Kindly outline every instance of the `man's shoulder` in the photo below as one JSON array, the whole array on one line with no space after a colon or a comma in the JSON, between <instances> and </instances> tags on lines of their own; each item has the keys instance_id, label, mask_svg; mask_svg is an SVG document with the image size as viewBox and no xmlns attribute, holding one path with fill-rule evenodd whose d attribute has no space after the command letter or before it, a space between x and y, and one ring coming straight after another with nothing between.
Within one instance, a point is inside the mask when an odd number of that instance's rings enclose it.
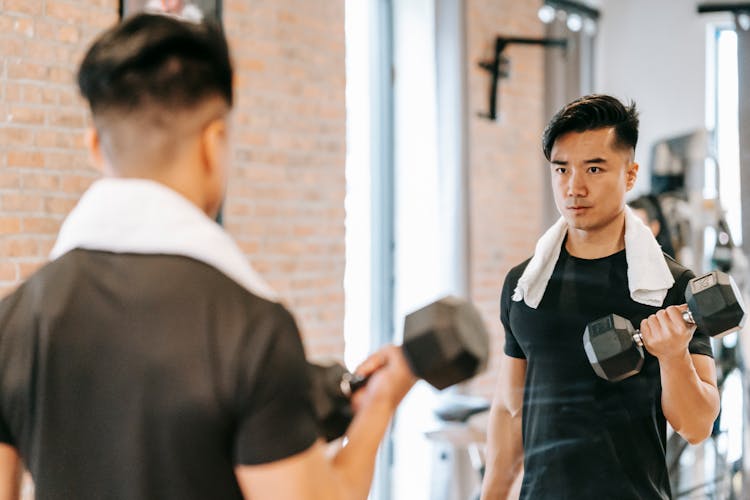
<instances>
[{"instance_id":1,"label":"man's shoulder","mask_svg":"<svg viewBox=\"0 0 750 500\"><path fill-rule=\"evenodd\" d=\"M525 270L531 259L529 258L510 269L505 276L505 277L501 291L501 300L506 302L509 301L517 285L520 278Z\"/></svg>"},{"instance_id":2,"label":"man's shoulder","mask_svg":"<svg viewBox=\"0 0 750 500\"><path fill-rule=\"evenodd\" d=\"M92 292L104 288L117 297L131 297L133 289L151 298L180 297L189 295L192 301L202 296L225 315L231 312L246 319L253 318L258 319L267 318L269 314L278 316L280 320L287 321L288 311L276 301L247 289L218 269L200 260L180 255L119 253L95 250L75 249L45 264L2 301L6 310L11 303L23 303L28 310L42 310L49 313L60 313L70 302L70 298L81 295L81 290Z\"/></svg>"},{"instance_id":3,"label":"man's shoulder","mask_svg":"<svg viewBox=\"0 0 750 500\"><path fill-rule=\"evenodd\" d=\"M511 282L515 284L519 279L523 273L530 262L532 257L530 257L525 260L519 264L511 268L508 272L506 276L506 282L511 283Z\"/></svg>"}]
</instances>

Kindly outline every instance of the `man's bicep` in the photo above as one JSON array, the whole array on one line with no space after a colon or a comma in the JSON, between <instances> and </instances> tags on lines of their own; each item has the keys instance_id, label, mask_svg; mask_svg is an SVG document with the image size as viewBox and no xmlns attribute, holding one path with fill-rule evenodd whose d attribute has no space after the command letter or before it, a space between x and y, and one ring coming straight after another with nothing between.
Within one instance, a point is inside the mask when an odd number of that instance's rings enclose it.
<instances>
[{"instance_id":1,"label":"man's bicep","mask_svg":"<svg viewBox=\"0 0 750 500\"><path fill-rule=\"evenodd\" d=\"M21 474L22 470L21 461L17 451L14 447L0 442L0 500L18 500L20 493Z\"/></svg>"},{"instance_id":2,"label":"man's bicep","mask_svg":"<svg viewBox=\"0 0 750 500\"><path fill-rule=\"evenodd\" d=\"M505 353L501 358L499 370L498 381L494 398L493 405L499 405L505 409L512 415L518 414L521 410L523 404L523 400L527 363L526 359L509 356Z\"/></svg>"},{"instance_id":3,"label":"man's bicep","mask_svg":"<svg viewBox=\"0 0 750 500\"><path fill-rule=\"evenodd\" d=\"M235 474L244 497L254 500L322 500L336 499L341 497L336 490L338 483L334 480L332 468L324 453L324 445L319 440L305 451L281 460L259 465L244 465L235 467Z\"/></svg>"},{"instance_id":4,"label":"man's bicep","mask_svg":"<svg viewBox=\"0 0 750 500\"><path fill-rule=\"evenodd\" d=\"M253 370L245 372L245 380L238 395L238 415L237 430L234 437L234 460L236 465L255 465L274 462L297 454L309 448L318 437L317 423L311 400L308 364L305 357L300 337L293 319L286 311L279 307L276 318L272 318L271 337L267 349L264 353L262 365Z\"/></svg>"}]
</instances>

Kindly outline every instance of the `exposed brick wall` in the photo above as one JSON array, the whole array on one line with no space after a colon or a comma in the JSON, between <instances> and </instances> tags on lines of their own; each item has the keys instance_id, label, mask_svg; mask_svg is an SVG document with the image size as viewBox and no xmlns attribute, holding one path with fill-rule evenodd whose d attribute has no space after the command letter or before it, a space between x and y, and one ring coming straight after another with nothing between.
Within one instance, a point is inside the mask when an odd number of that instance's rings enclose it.
<instances>
[{"instance_id":1,"label":"exposed brick wall","mask_svg":"<svg viewBox=\"0 0 750 500\"><path fill-rule=\"evenodd\" d=\"M225 215L226 225L253 263L295 313L311 354L343 354L343 314L345 153L344 0L224 0L224 21L233 51L237 71L236 148ZM74 72L87 46L96 34L117 21L119 0L0 0L0 297L44 263L62 221L84 191L99 174L89 164L82 140L88 113L74 86Z\"/></svg>"},{"instance_id":2,"label":"exposed brick wall","mask_svg":"<svg viewBox=\"0 0 750 500\"><path fill-rule=\"evenodd\" d=\"M499 319L499 293L507 270L529 257L542 230L543 201L542 186L547 180L542 167L543 157L540 151L540 139L544 124L544 88L543 53L540 47L509 46L503 54L511 59L510 77L499 82L499 120L493 123L476 115L480 112L487 113L490 76L476 65L479 61L493 58L495 35L543 37L544 29L536 14L541 1L489 0L467 0L467 55L468 61L470 189L471 246L470 277L472 299L482 312L492 335L492 355L488 372L473 383L474 392L488 396L494 391L497 369L503 345L503 334Z\"/></svg>"},{"instance_id":3,"label":"exposed brick wall","mask_svg":"<svg viewBox=\"0 0 750 500\"><path fill-rule=\"evenodd\" d=\"M90 167L83 146L83 132L87 119L86 112L73 84L74 73L84 49L94 35L116 20L116 0L63 1L55 0L0 0L0 295L6 293L44 263L60 224L81 194L98 174Z\"/></svg>"},{"instance_id":4,"label":"exposed brick wall","mask_svg":"<svg viewBox=\"0 0 750 500\"><path fill-rule=\"evenodd\" d=\"M224 4L224 22L233 50L238 76L238 94L235 127L236 148L226 210L227 226L258 270L285 299L301 324L308 352L314 355L343 355L343 342L345 239L344 218L346 130L344 0L230 0Z\"/></svg>"},{"instance_id":5,"label":"exposed brick wall","mask_svg":"<svg viewBox=\"0 0 750 500\"><path fill-rule=\"evenodd\" d=\"M224 0L224 22L233 50L238 76L234 163L225 213L226 224L254 265L295 311L311 354L340 354L343 350L344 197L345 131L344 0ZM96 33L116 21L118 0L0 0L0 294L6 293L44 262L62 220L98 173L90 168L82 142L87 113L75 90L72 76L85 48ZM493 336L493 356L489 372L475 384L478 392L490 394L503 337L498 319L498 293L506 270L529 255L542 228L542 183L547 181L540 167L539 138L543 125L543 60L539 47L510 47L511 77L500 82L500 121L492 123L475 115L487 109L488 76L476 63L492 56L494 35L543 36L543 27L536 17L539 1L467 0L469 95L469 146L471 181L471 295L485 315Z\"/></svg>"}]
</instances>

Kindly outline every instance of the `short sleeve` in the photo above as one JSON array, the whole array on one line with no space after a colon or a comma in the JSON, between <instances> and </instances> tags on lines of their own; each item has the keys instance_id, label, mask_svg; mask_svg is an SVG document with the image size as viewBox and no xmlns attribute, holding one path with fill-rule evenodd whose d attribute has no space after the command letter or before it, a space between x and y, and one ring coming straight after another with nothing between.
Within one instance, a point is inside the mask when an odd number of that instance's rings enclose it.
<instances>
[{"instance_id":1,"label":"short sleeve","mask_svg":"<svg viewBox=\"0 0 750 500\"><path fill-rule=\"evenodd\" d=\"M526 357L513 332L511 327L510 316L510 310L512 303L512 292L515 287L517 279L512 278L513 273L511 270L506 276L501 295L500 306L500 319L504 329L505 335L504 353L511 357L525 359Z\"/></svg>"},{"instance_id":2,"label":"short sleeve","mask_svg":"<svg viewBox=\"0 0 750 500\"><path fill-rule=\"evenodd\" d=\"M9 444L7 445L16 446L11 436L10 431L4 420L0 414L0 443Z\"/></svg>"},{"instance_id":3,"label":"short sleeve","mask_svg":"<svg viewBox=\"0 0 750 500\"><path fill-rule=\"evenodd\" d=\"M240 370L240 376L244 378L239 385L248 389L247 396L238 398L239 413L234 446L234 464L254 465L276 461L299 453L309 448L318 437L315 415L311 401L310 383L303 346L295 323L291 315L281 306L277 305L271 318L265 319L255 332L249 332L248 335L268 335L266 351L261 364L254 369Z\"/></svg>"},{"instance_id":4,"label":"short sleeve","mask_svg":"<svg viewBox=\"0 0 750 500\"><path fill-rule=\"evenodd\" d=\"M689 344L688 349L691 354L699 354L713 357L713 353L711 343L710 336L698 329L697 328ZM685 293L688 283L695 275L691 270L685 270L676 281L674 286L677 293L677 298L673 303L665 305L676 305L686 303Z\"/></svg>"},{"instance_id":5,"label":"short sleeve","mask_svg":"<svg viewBox=\"0 0 750 500\"><path fill-rule=\"evenodd\" d=\"M8 389L7 380L19 377L18 367L29 362L29 358L23 354L27 351L21 350L20 352L16 349L17 345L10 333L14 329L10 325L12 319L11 315L19 296L19 291L0 301L0 443L17 446L16 440L12 437L10 420L12 413L12 399L8 396L13 392Z\"/></svg>"}]
</instances>

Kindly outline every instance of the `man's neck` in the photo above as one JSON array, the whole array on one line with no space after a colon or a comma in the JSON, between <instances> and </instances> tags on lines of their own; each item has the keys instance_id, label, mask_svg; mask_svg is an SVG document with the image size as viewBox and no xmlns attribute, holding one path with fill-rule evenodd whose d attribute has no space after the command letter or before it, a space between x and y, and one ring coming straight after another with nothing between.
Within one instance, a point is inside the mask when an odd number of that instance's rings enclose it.
<instances>
[{"instance_id":1,"label":"man's neck","mask_svg":"<svg viewBox=\"0 0 750 500\"><path fill-rule=\"evenodd\" d=\"M623 212L611 222L605 226L594 229L579 229L568 226L565 247L568 253L573 256L585 259L593 259L605 257L617 253L625 248L624 238L625 226L625 217Z\"/></svg>"}]
</instances>

